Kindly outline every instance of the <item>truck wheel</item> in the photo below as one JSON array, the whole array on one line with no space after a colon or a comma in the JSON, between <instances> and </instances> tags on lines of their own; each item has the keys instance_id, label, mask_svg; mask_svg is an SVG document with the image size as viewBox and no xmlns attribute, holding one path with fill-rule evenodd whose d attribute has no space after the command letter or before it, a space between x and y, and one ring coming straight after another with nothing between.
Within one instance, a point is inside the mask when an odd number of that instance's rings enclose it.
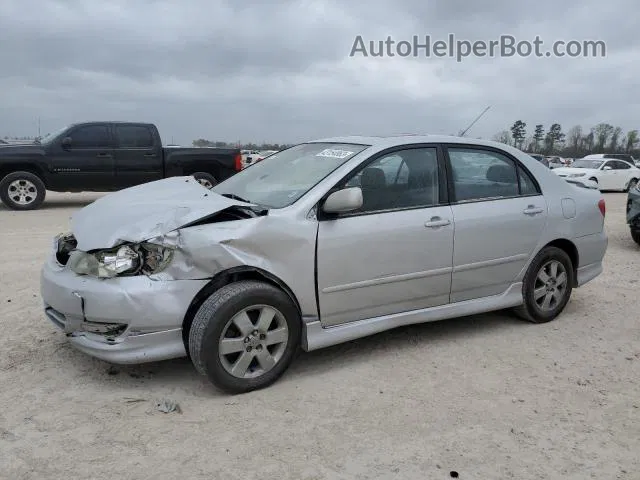
<instances>
[{"instance_id":1,"label":"truck wheel","mask_svg":"<svg viewBox=\"0 0 640 480\"><path fill-rule=\"evenodd\" d=\"M15 210L30 210L37 209L44 201L46 194L46 188L42 180L36 175L29 172L20 171L11 173L4 177L0 182L0 200L9 208Z\"/></svg>"},{"instance_id":2,"label":"truck wheel","mask_svg":"<svg viewBox=\"0 0 640 480\"><path fill-rule=\"evenodd\" d=\"M201 185L209 189L213 188L218 182L213 176L207 173L202 172L198 172L192 175Z\"/></svg>"},{"instance_id":3,"label":"truck wheel","mask_svg":"<svg viewBox=\"0 0 640 480\"><path fill-rule=\"evenodd\" d=\"M215 386L229 393L242 393L266 387L276 381L288 368L298 348L301 332L301 320L298 310L286 293L270 284L258 281L238 281L222 287L205 300L196 313L189 334L189 351L193 364L200 373L205 374Z\"/></svg>"}]
</instances>

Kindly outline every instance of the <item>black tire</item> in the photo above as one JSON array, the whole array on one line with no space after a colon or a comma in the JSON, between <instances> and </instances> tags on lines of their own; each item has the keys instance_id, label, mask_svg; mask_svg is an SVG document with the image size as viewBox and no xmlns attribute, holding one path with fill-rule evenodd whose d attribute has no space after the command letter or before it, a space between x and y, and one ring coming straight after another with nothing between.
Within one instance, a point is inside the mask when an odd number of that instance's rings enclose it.
<instances>
[{"instance_id":1,"label":"black tire","mask_svg":"<svg viewBox=\"0 0 640 480\"><path fill-rule=\"evenodd\" d=\"M232 394L242 393L266 387L275 382L288 368L299 346L301 331L301 318L298 310L288 295L281 290L267 283L256 281L239 281L225 286L215 292L203 302L194 317L189 334L189 354L194 365L200 373L206 375L217 388ZM252 306L264 306L275 310L281 314L278 321L285 321L288 334L284 334L287 343L283 346L275 365L263 373L253 377L241 378L229 372L230 363L220 353L220 343L228 330L236 325L230 325L235 315ZM239 364L241 356L245 356L245 350L252 359L246 368L250 376L252 367L256 361L257 368L263 369L257 357L262 351L263 346L256 346L252 353L248 349L229 354L238 356L234 366ZM232 340L239 342L244 335L237 329L239 336ZM243 345L249 345L246 341L250 337L245 337ZM265 345L264 353L271 354ZM254 335L253 340L259 341Z\"/></svg>"},{"instance_id":2,"label":"black tire","mask_svg":"<svg viewBox=\"0 0 640 480\"><path fill-rule=\"evenodd\" d=\"M39 208L45 200L46 192L46 188L44 182L36 175L32 173L23 171L19 171L8 174L0 181L0 200L9 208L13 210L33 210ZM24 188L18 193L16 188Z\"/></svg>"},{"instance_id":3,"label":"black tire","mask_svg":"<svg viewBox=\"0 0 640 480\"><path fill-rule=\"evenodd\" d=\"M636 242L636 244L640 245L640 230L632 230L630 231L632 239Z\"/></svg>"},{"instance_id":4,"label":"black tire","mask_svg":"<svg viewBox=\"0 0 640 480\"><path fill-rule=\"evenodd\" d=\"M573 288L575 275L572 261L565 251L556 247L549 246L542 249L536 256L529 267L524 278L522 291L524 302L521 306L514 308L515 313L523 319L533 323L545 323L554 320L564 309L570 298ZM543 288L546 290L545 298L553 292L545 289L554 287L552 286L539 286L541 281L538 276L542 268L550 264L550 262L557 262L563 267L566 277L562 292L561 299L547 309L545 309L536 302L535 295L536 285L539 290ZM552 296L552 301L556 298Z\"/></svg>"},{"instance_id":5,"label":"black tire","mask_svg":"<svg viewBox=\"0 0 640 480\"><path fill-rule=\"evenodd\" d=\"M218 182L213 175L203 172L197 172L192 175L197 181L207 188L211 188L216 185Z\"/></svg>"},{"instance_id":6,"label":"black tire","mask_svg":"<svg viewBox=\"0 0 640 480\"><path fill-rule=\"evenodd\" d=\"M628 192L634 188L638 183L638 179L634 178L632 178L627 186L625 190L625 192Z\"/></svg>"}]
</instances>

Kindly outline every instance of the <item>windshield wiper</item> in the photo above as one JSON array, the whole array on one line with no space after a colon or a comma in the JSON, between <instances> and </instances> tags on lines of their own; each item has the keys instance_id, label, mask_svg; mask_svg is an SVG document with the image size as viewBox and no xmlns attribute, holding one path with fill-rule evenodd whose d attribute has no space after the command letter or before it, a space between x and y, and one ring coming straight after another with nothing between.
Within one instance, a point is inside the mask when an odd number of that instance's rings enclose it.
<instances>
[{"instance_id":1,"label":"windshield wiper","mask_svg":"<svg viewBox=\"0 0 640 480\"><path fill-rule=\"evenodd\" d=\"M219 195L242 202L248 203L252 203L252 202L234 194L228 193L223 193Z\"/></svg>"}]
</instances>

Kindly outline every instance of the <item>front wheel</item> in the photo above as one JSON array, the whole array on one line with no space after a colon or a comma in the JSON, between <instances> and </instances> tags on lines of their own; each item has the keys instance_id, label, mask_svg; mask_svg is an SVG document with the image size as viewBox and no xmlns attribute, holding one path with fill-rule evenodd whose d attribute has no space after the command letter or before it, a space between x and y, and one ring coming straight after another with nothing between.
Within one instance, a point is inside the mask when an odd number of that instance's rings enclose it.
<instances>
[{"instance_id":1,"label":"front wheel","mask_svg":"<svg viewBox=\"0 0 640 480\"><path fill-rule=\"evenodd\" d=\"M46 188L42 180L36 175L32 173L23 171L18 171L6 175L0 182L0 200L9 208L15 210L33 210L38 208L44 201L46 194Z\"/></svg>"},{"instance_id":2,"label":"front wheel","mask_svg":"<svg viewBox=\"0 0 640 480\"><path fill-rule=\"evenodd\" d=\"M574 271L572 261L565 251L556 247L549 246L542 249L535 257L525 275L523 283L523 304L515 309L516 313L525 320L535 323L545 323L553 320L563 311L570 298L574 282Z\"/></svg>"},{"instance_id":3,"label":"front wheel","mask_svg":"<svg viewBox=\"0 0 640 480\"><path fill-rule=\"evenodd\" d=\"M631 230L631 235L632 239L636 242L636 244L640 245L640 230Z\"/></svg>"},{"instance_id":4,"label":"front wheel","mask_svg":"<svg viewBox=\"0 0 640 480\"><path fill-rule=\"evenodd\" d=\"M210 174L203 172L198 172L192 175L200 184L206 188L210 189L214 187L218 183L216 179Z\"/></svg>"},{"instance_id":5,"label":"front wheel","mask_svg":"<svg viewBox=\"0 0 640 480\"><path fill-rule=\"evenodd\" d=\"M189 353L196 369L207 376L215 386L229 393L242 393L266 387L276 381L288 368L299 345L301 328L301 320L298 310L286 293L267 283L255 281L240 281L222 287L205 300L194 316L189 335Z\"/></svg>"}]
</instances>

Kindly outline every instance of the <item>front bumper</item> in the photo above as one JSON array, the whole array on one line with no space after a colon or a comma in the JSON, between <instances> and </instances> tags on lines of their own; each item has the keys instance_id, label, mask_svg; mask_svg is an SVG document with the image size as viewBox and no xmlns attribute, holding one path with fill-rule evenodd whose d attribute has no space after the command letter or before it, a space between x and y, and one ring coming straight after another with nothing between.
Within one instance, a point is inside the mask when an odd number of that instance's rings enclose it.
<instances>
[{"instance_id":1,"label":"front bumper","mask_svg":"<svg viewBox=\"0 0 640 480\"><path fill-rule=\"evenodd\" d=\"M168 281L152 280L146 276L124 277L105 279L78 275L49 258L41 270L41 294L44 304L45 315L67 335L72 345L87 354L108 362L120 364L136 364L186 356L182 335L182 323L188 308L195 295L207 284L207 280L178 280Z\"/></svg>"},{"instance_id":2,"label":"front bumper","mask_svg":"<svg viewBox=\"0 0 640 480\"><path fill-rule=\"evenodd\" d=\"M627 223L632 230L636 230L640 231L640 190L635 188L629 190L627 199L626 212L626 217Z\"/></svg>"}]
</instances>

